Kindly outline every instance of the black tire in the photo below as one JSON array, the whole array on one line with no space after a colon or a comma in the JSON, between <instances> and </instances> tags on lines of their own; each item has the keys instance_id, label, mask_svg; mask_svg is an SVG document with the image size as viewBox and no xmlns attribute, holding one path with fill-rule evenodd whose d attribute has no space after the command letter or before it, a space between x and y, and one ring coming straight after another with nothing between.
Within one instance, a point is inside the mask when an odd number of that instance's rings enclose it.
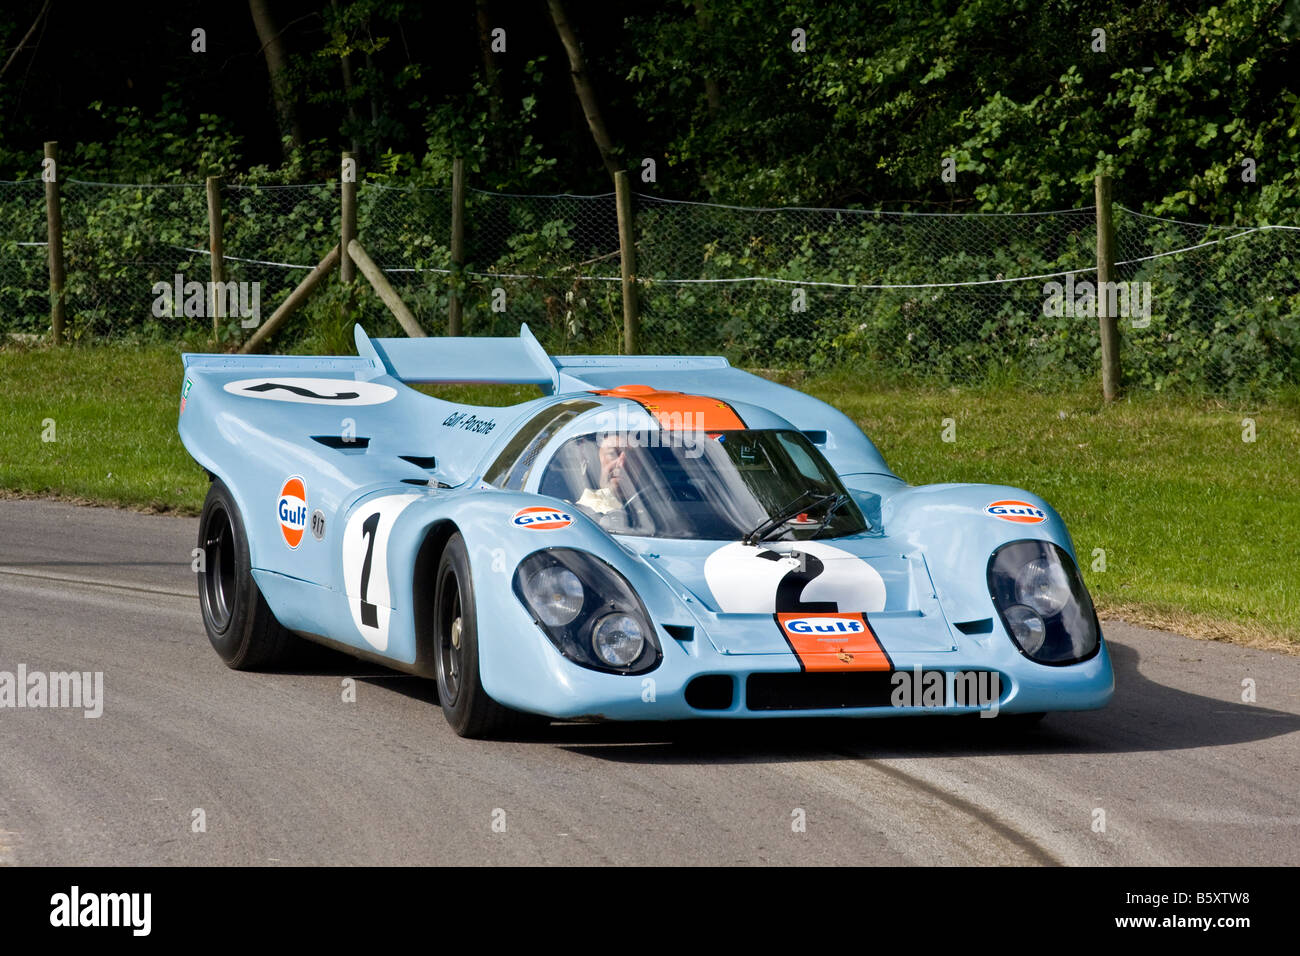
<instances>
[{"instance_id":1,"label":"black tire","mask_svg":"<svg viewBox=\"0 0 1300 956\"><path fill-rule=\"evenodd\" d=\"M484 691L480 678L477 639L477 614L467 550L460 532L455 532L448 540L440 559L435 579L434 616L434 654L439 701L448 723L460 737L482 738L520 732L531 726L538 718L515 711L496 702Z\"/></svg>"},{"instance_id":2,"label":"black tire","mask_svg":"<svg viewBox=\"0 0 1300 956\"><path fill-rule=\"evenodd\" d=\"M270 669L285 663L300 641L277 621L252 577L249 550L242 518L231 494L222 481L213 479L200 516L198 546L204 553L204 569L197 574L201 610L204 624L210 643L227 666L237 670Z\"/></svg>"}]
</instances>

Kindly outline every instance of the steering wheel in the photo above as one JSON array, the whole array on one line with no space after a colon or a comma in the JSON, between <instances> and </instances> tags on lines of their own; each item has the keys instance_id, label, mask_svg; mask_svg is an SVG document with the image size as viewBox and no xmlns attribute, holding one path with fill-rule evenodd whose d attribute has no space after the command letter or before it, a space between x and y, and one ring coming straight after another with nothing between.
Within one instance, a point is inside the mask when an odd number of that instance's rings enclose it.
<instances>
[{"instance_id":1,"label":"steering wheel","mask_svg":"<svg viewBox=\"0 0 1300 956\"><path fill-rule=\"evenodd\" d=\"M625 510L629 508L643 496L653 492L661 492L667 500L696 501L703 500L699 489L692 485L673 486L660 482L639 490L632 494L622 505ZM688 491L692 494L679 497L673 492Z\"/></svg>"}]
</instances>

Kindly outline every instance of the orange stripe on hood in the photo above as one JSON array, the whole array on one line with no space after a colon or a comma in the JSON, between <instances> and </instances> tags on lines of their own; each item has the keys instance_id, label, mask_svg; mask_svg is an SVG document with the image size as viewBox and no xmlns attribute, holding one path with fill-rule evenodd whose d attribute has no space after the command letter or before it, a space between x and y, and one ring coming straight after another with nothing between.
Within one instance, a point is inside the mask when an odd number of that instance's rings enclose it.
<instances>
[{"instance_id":1,"label":"orange stripe on hood","mask_svg":"<svg viewBox=\"0 0 1300 956\"><path fill-rule=\"evenodd\" d=\"M683 430L717 432L745 429L746 425L734 409L725 402L712 398L673 391L663 391L644 385L624 385L613 389L593 391L593 394L631 399L653 414L661 427L666 430Z\"/></svg>"}]
</instances>

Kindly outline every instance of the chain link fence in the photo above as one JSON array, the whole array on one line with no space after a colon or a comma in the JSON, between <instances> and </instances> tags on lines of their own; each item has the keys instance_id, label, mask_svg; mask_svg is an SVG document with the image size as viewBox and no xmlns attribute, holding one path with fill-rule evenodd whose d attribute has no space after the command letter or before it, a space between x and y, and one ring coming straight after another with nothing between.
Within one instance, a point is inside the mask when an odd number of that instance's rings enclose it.
<instances>
[{"instance_id":1,"label":"chain link fence","mask_svg":"<svg viewBox=\"0 0 1300 956\"><path fill-rule=\"evenodd\" d=\"M945 383L1019 380L1042 385L1095 379L1099 373L1095 209L988 215L787 208L761 209L665 200L637 193L633 203L643 351L726 355L739 365L779 368L820 368L849 364ZM364 181L357 188L358 237L430 335L446 334L450 295L463 299L465 334L514 335L524 320L551 351L609 353L620 351L624 323L615 195L514 195L469 189L466 196L464 264L456 268L451 253L452 190L393 187ZM1115 281L1126 385L1143 390L1174 388L1226 394L1267 394L1300 381L1300 227L1214 227L1153 217L1115 206ZM209 281L207 192L203 185L116 185L70 181L62 184L69 326L73 337L174 336L212 331L212 319L185 284ZM225 279L255 288L260 319L265 318L339 240L341 187L337 183L279 185L236 183L222 186ZM0 183L0 333L41 333L50 322L43 183L31 181ZM400 326L360 277L350 291L330 279L277 336L276 347L350 352L353 320L378 335L401 335ZM235 315L218 323L221 342L233 347L258 322Z\"/></svg>"},{"instance_id":2,"label":"chain link fence","mask_svg":"<svg viewBox=\"0 0 1300 956\"><path fill-rule=\"evenodd\" d=\"M1300 228L1292 226L1216 226L1158 218L1116 206L1116 278L1142 289L1150 298L1150 315L1121 320L1125 382L1134 389L1204 389L1223 394L1268 394L1300 383Z\"/></svg>"},{"instance_id":3,"label":"chain link fence","mask_svg":"<svg viewBox=\"0 0 1300 956\"><path fill-rule=\"evenodd\" d=\"M46 236L46 212L43 183L39 180L0 181L0 330L31 336L48 329L50 307Z\"/></svg>"}]
</instances>

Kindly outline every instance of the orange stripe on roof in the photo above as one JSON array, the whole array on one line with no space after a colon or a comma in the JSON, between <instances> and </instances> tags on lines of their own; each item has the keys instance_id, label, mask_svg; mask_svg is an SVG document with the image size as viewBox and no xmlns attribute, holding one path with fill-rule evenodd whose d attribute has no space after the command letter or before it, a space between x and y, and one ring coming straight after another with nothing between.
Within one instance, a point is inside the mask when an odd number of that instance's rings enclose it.
<instances>
[{"instance_id":1,"label":"orange stripe on roof","mask_svg":"<svg viewBox=\"0 0 1300 956\"><path fill-rule=\"evenodd\" d=\"M775 616L778 625L805 672L892 671L893 667L891 660L871 628L865 614L840 612L778 612ZM802 628L791 631L790 623L797 620L809 622L814 629ZM845 630L840 622L861 623L860 631ZM816 630L818 621L824 621L823 630Z\"/></svg>"},{"instance_id":2,"label":"orange stripe on roof","mask_svg":"<svg viewBox=\"0 0 1300 956\"><path fill-rule=\"evenodd\" d=\"M625 398L635 401L653 415L662 429L716 432L745 429L744 422L730 405L718 399L672 391L663 391L644 385L625 385L612 389L592 391L598 395Z\"/></svg>"}]
</instances>

